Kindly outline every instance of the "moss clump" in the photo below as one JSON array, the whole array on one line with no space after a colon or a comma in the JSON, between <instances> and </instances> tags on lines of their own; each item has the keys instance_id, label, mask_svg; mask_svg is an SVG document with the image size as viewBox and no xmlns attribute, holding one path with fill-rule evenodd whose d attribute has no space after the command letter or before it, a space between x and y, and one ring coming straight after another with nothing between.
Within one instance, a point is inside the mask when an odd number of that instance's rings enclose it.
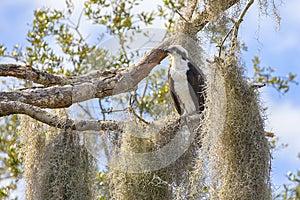
<instances>
[{"instance_id":1,"label":"moss clump","mask_svg":"<svg viewBox=\"0 0 300 200\"><path fill-rule=\"evenodd\" d=\"M195 134L193 133L188 136L185 131L193 132L194 128L192 125L186 130L183 128L185 123L183 120L163 119L159 122L145 126L132 122L127 123L123 137L121 146L116 155L112 159L111 163L119 155L119 166L114 165L110 165L110 169L108 175L110 193L111 199L126 200L143 200L166 199L164 200L174 199L177 189L187 177L188 171L192 169L193 161L196 155L196 150L200 146L194 142ZM141 133L149 133L149 137L145 138L135 137ZM182 148L184 145L182 140L186 140L189 136L191 141L187 141L186 149ZM181 139L179 144L173 141L179 138ZM195 120L199 122L199 117ZM170 146L170 151L166 150ZM129 157L133 154L136 156ZM193 123L197 125L199 123ZM148 154L148 156L142 156Z\"/></svg>"},{"instance_id":2,"label":"moss clump","mask_svg":"<svg viewBox=\"0 0 300 200\"><path fill-rule=\"evenodd\" d=\"M25 171L25 179L27 184L26 191L26 199L49 199L74 199L83 200L94 199L95 193L95 189L96 165L94 159L80 141L79 133L72 131L60 131L57 129L49 127L27 117L24 117L21 123L21 127L20 132L23 139L22 154Z\"/></svg>"}]
</instances>

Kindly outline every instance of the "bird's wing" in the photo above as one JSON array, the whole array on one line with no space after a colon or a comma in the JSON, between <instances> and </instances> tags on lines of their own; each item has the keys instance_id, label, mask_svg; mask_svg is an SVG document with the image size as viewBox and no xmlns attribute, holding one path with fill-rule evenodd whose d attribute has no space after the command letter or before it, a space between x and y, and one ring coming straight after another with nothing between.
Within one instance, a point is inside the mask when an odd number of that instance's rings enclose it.
<instances>
[{"instance_id":1,"label":"bird's wing","mask_svg":"<svg viewBox=\"0 0 300 200\"><path fill-rule=\"evenodd\" d=\"M198 105L196 105L200 112L204 110L205 96L205 78L203 72L195 65L190 62L188 62L189 71L188 69L187 74L189 85L190 93L191 93L193 98L198 102Z\"/></svg>"},{"instance_id":2,"label":"bird's wing","mask_svg":"<svg viewBox=\"0 0 300 200\"><path fill-rule=\"evenodd\" d=\"M168 74L169 78L168 76L169 87L171 98L175 106L176 110L179 114L180 116L183 113L181 107L180 108L180 103L178 97L175 92L174 87L174 82L170 75L170 73Z\"/></svg>"}]
</instances>

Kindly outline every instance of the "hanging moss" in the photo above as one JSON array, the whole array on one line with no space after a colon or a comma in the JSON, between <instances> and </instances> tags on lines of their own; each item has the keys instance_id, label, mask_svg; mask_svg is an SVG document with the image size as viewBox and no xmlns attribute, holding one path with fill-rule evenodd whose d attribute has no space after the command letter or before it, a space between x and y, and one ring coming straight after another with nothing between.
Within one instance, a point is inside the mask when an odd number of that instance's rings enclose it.
<instances>
[{"instance_id":1,"label":"hanging moss","mask_svg":"<svg viewBox=\"0 0 300 200\"><path fill-rule=\"evenodd\" d=\"M174 150L175 148L181 152L177 159L172 160L172 153L176 155L176 151L171 152L163 150L156 156L150 152L156 152L160 150L171 143L172 140L176 140L178 132L182 131L181 127L183 122L177 121L173 119L161 119L160 124L156 123L149 126L145 126L132 122L127 123L122 141L122 144L118 154L123 156L118 164L123 166L113 167L112 166L108 174L110 193L112 199L125 200L125 199L140 200L140 199L151 200L161 199L168 200L174 199L175 190L182 182L186 177L187 172L191 170L192 162L196 155L195 151L200 145L193 143L192 139L186 149L179 149L183 146L172 146L171 149ZM151 156L147 157L137 157L129 158L125 155L130 155L130 152L141 154L149 152ZM147 138L143 138L135 137L141 133L151 133L151 136ZM189 136L193 137L196 135L192 134Z\"/></svg>"},{"instance_id":2,"label":"hanging moss","mask_svg":"<svg viewBox=\"0 0 300 200\"><path fill-rule=\"evenodd\" d=\"M202 142L203 144L195 169L192 173L192 189L190 195L191 199L198 199L202 197L209 199L218 199L222 200L233 199L241 199L266 200L271 198L270 181L270 151L267 139L264 134L264 122L262 116L262 110L259 103L257 93L250 87L242 73L242 68L238 67L237 61L233 56L224 61L212 64L211 69L211 73L208 78L207 97L207 106L204 125L203 123L204 131ZM197 184L197 180L202 180L202 183Z\"/></svg>"},{"instance_id":3,"label":"hanging moss","mask_svg":"<svg viewBox=\"0 0 300 200\"><path fill-rule=\"evenodd\" d=\"M95 195L95 189L96 165L94 160L88 151L80 142L79 134L73 131L60 131L54 128L50 128L27 117L22 120L20 132L23 139L23 145L22 150L23 162L25 170L25 179L27 184L26 191L26 199L38 200L65 199L83 200L94 199Z\"/></svg>"}]
</instances>

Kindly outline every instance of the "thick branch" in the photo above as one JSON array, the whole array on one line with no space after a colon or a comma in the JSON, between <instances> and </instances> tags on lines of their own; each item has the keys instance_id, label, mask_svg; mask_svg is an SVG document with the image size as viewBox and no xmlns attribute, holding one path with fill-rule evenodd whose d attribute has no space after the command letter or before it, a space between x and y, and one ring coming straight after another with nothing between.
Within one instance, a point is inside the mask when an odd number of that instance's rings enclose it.
<instances>
[{"instance_id":1,"label":"thick branch","mask_svg":"<svg viewBox=\"0 0 300 200\"><path fill-rule=\"evenodd\" d=\"M29 116L50 126L62 129L70 129L79 131L96 130L94 131L106 130L119 131L121 130L118 124L118 122L114 121L89 120L75 120L64 117L60 117L54 114L48 112L38 107L18 102L12 101L4 102L6 101L0 101L0 117L9 115L14 114L24 114Z\"/></svg>"},{"instance_id":2,"label":"thick branch","mask_svg":"<svg viewBox=\"0 0 300 200\"><path fill-rule=\"evenodd\" d=\"M65 108L71 106L72 104L96 98L101 98L134 90L140 81L146 77L154 67L160 63L162 59L166 57L166 55L163 50L172 43L170 38L148 52L140 61L128 68L123 68L112 71L96 72L82 76L69 79L61 80L59 82L64 84L45 88L37 88L14 91L15 92L0 92L0 101L16 101L44 108ZM67 83L70 85L65 85Z\"/></svg>"},{"instance_id":3,"label":"thick branch","mask_svg":"<svg viewBox=\"0 0 300 200\"><path fill-rule=\"evenodd\" d=\"M41 84L46 86L53 85L64 85L66 80L62 77L56 75L41 71L35 69L29 66L23 66L16 64L0 64L0 76L4 76L5 77L9 76L14 77L25 80L30 80L34 82L34 83Z\"/></svg>"},{"instance_id":4,"label":"thick branch","mask_svg":"<svg viewBox=\"0 0 300 200\"><path fill-rule=\"evenodd\" d=\"M121 69L114 70L98 71L92 72L90 73L85 75L72 77L65 77L56 75L43 71L34 68L30 66L24 66L17 64L0 64L0 76L4 76L5 77L9 76L25 80L29 80L35 83L43 85L46 87L51 86L57 85L64 86L62 85L76 84L85 82L89 82L94 79L106 78L123 70L125 69Z\"/></svg>"}]
</instances>

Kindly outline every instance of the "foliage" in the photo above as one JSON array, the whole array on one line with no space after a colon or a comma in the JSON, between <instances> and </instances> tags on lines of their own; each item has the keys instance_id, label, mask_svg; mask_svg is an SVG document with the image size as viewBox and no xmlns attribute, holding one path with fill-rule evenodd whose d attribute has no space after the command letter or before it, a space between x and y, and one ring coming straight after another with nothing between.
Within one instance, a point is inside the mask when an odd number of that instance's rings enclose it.
<instances>
[{"instance_id":1,"label":"foliage","mask_svg":"<svg viewBox=\"0 0 300 200\"><path fill-rule=\"evenodd\" d=\"M100 170L97 174L96 179L96 187L97 193L100 199L98 200L105 200L107 198L109 194L108 189L108 184L106 174L108 173L104 172L100 172Z\"/></svg>"},{"instance_id":2,"label":"foliage","mask_svg":"<svg viewBox=\"0 0 300 200\"><path fill-rule=\"evenodd\" d=\"M19 153L20 143L18 139L17 129L18 121L17 115L13 115L13 116L1 119L0 124L1 122L0 131L0 172L0 181L6 181L9 183L1 185L0 190L0 199L8 198L11 191L16 189L18 180L22 171L19 158Z\"/></svg>"},{"instance_id":3,"label":"foliage","mask_svg":"<svg viewBox=\"0 0 300 200\"><path fill-rule=\"evenodd\" d=\"M274 198L274 199L287 200L295 200L300 199L300 170L297 170L296 174L292 173L293 172L288 172L286 176L288 179L290 184L285 184L283 185L284 191L281 192L283 193L277 194ZM300 160L300 153L298 153L298 157Z\"/></svg>"},{"instance_id":4,"label":"foliage","mask_svg":"<svg viewBox=\"0 0 300 200\"><path fill-rule=\"evenodd\" d=\"M288 73L287 77L275 76L272 74L276 71L271 67L261 67L261 63L260 62L259 57L255 56L253 60L252 61L254 65L253 67L254 71L254 79L256 82L268 85L270 85L274 88L279 92L283 93L283 94L288 92L290 88L291 83L297 84L298 86L298 82L295 81L295 79L297 75L293 73Z\"/></svg>"},{"instance_id":5,"label":"foliage","mask_svg":"<svg viewBox=\"0 0 300 200\"><path fill-rule=\"evenodd\" d=\"M140 94L135 93L135 98L137 101L136 105L138 108L140 115L144 114L148 114L152 117L159 116L163 116L163 109L160 108L165 106L165 110L169 110L168 105L170 105L168 100L169 98L169 90L166 79L166 70L164 69L163 69L155 71L150 77L147 77L145 86L144 90L149 90L144 92L147 94L143 96L144 93ZM149 91L152 92L149 95Z\"/></svg>"}]
</instances>

